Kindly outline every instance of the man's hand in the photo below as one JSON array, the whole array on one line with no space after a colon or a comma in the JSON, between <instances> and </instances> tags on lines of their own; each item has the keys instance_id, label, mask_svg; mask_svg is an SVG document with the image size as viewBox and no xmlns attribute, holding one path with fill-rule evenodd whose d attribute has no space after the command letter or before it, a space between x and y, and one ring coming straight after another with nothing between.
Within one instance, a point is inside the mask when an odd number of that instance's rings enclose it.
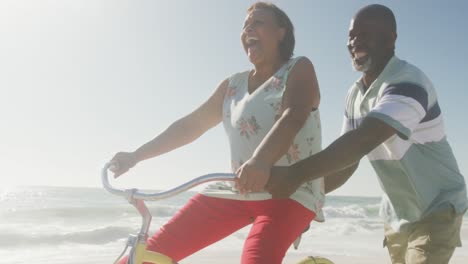
<instances>
[{"instance_id":1,"label":"man's hand","mask_svg":"<svg viewBox=\"0 0 468 264\"><path fill-rule=\"evenodd\" d=\"M265 188L272 196L273 199L284 199L288 198L302 185L302 181L298 175L290 175L290 169L287 167L272 167L269 180Z\"/></svg>"}]
</instances>

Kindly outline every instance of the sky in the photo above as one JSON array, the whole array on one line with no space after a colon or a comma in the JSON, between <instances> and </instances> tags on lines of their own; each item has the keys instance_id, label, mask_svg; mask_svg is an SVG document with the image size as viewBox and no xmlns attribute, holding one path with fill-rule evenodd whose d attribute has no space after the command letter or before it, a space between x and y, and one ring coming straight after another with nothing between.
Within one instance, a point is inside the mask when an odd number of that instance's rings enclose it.
<instances>
[{"instance_id":1,"label":"sky","mask_svg":"<svg viewBox=\"0 0 468 264\"><path fill-rule=\"evenodd\" d=\"M106 0L85 1L59 0L3 0L0 6L0 186L33 185L86 187L101 187L100 169L117 151L132 151L161 132L174 121L190 112L204 102L222 80L235 73L252 68L241 46L240 33L247 8L255 1L182 0L138 1ZM463 174L468 175L468 141L463 137L468 131L464 106L468 97L468 89L465 78L468 73L468 15L468 2L462 0L442 1L285 1L272 1L286 12L295 26L296 42L295 55L308 57L315 66L322 97L320 107L324 148L339 136L343 117L345 96L350 86L360 75L352 69L346 45L350 19L360 7L373 3L382 3L391 8L396 15L398 31L396 54L424 71L434 83L445 120L446 132ZM167 189L206 173L230 171L229 148L223 126L219 125L191 144L162 156L141 163L112 184L126 188ZM382 193L369 161L365 157L358 170L348 182L332 194L377 196Z\"/></svg>"}]
</instances>

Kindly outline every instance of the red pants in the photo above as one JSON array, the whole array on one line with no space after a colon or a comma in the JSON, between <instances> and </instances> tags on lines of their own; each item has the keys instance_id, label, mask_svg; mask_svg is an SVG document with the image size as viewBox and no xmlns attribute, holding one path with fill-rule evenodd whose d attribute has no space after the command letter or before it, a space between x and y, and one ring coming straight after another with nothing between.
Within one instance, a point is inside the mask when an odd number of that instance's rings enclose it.
<instances>
[{"instance_id":1,"label":"red pants","mask_svg":"<svg viewBox=\"0 0 468 264\"><path fill-rule=\"evenodd\" d=\"M203 248L208 246L242 228L252 223L252 227L244 245L241 262L243 264L280 264L292 242L304 231L315 216L313 212L307 209L293 199L255 201L241 201L209 197L199 194L191 199L175 216L148 240L148 249L169 256L175 261L179 261ZM125 264L126 257L118 263Z\"/></svg>"}]
</instances>

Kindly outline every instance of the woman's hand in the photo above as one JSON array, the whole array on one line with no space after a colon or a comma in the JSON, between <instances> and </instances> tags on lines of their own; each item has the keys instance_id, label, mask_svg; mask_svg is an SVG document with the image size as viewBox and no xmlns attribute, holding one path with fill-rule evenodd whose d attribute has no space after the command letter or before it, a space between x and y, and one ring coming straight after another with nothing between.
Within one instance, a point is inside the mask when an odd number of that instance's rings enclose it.
<instances>
[{"instance_id":1,"label":"woman's hand","mask_svg":"<svg viewBox=\"0 0 468 264\"><path fill-rule=\"evenodd\" d=\"M269 179L271 166L267 165L267 164L252 158L251 158L240 167L236 172L237 175L236 188L243 194L250 192L257 192L264 191L265 186Z\"/></svg>"},{"instance_id":2,"label":"woman's hand","mask_svg":"<svg viewBox=\"0 0 468 264\"><path fill-rule=\"evenodd\" d=\"M134 152L119 152L112 158L110 162L111 166L110 169L114 174L114 178L116 178L128 171L128 170L136 165L137 161L137 160L136 156Z\"/></svg>"}]
</instances>

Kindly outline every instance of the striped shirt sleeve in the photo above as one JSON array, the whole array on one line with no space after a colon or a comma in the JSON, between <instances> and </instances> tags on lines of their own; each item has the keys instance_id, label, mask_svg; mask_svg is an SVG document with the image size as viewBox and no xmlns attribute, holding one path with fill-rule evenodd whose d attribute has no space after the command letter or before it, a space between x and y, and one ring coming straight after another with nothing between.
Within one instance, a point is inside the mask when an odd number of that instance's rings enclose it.
<instances>
[{"instance_id":1,"label":"striped shirt sleeve","mask_svg":"<svg viewBox=\"0 0 468 264\"><path fill-rule=\"evenodd\" d=\"M369 113L367 116L377 118L396 129L400 137L404 139L408 139L413 131L423 119L426 115L428 106L428 95L425 89L417 85L410 83L400 83L398 84L390 85L385 88L380 99L375 106Z\"/></svg>"}]
</instances>

